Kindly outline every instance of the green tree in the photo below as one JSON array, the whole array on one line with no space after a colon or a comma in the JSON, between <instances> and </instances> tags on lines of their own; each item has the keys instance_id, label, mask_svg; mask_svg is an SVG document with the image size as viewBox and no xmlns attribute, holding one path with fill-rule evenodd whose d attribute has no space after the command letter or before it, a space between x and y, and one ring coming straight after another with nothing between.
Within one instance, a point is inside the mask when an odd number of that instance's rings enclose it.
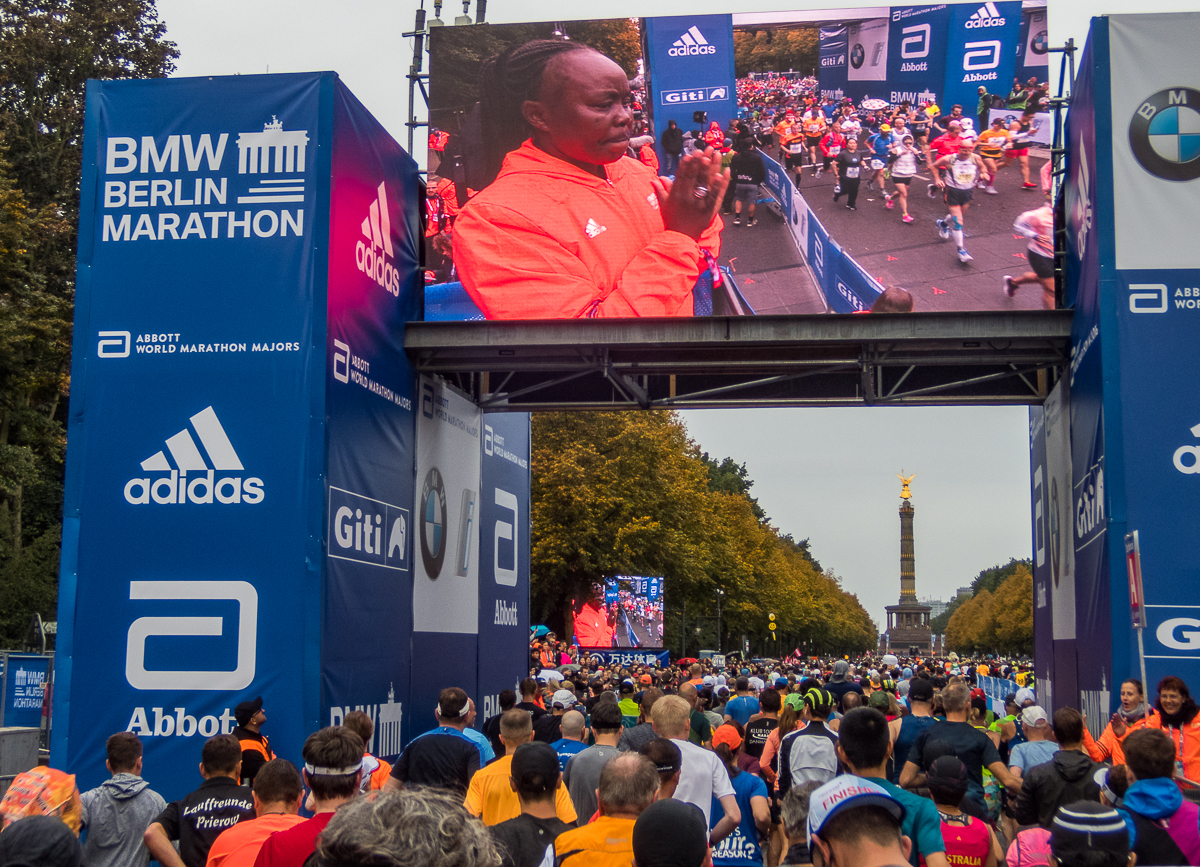
<instances>
[{"instance_id":1,"label":"green tree","mask_svg":"<svg viewBox=\"0 0 1200 867\"><path fill-rule=\"evenodd\" d=\"M87 79L146 78L170 74L177 53L156 13L153 0L0 0L0 253L0 582L4 601L0 641L18 641L10 627L23 633L33 610L52 620L61 515L65 417L68 386L85 91Z\"/></svg>"},{"instance_id":2,"label":"green tree","mask_svg":"<svg viewBox=\"0 0 1200 867\"><path fill-rule=\"evenodd\" d=\"M724 636L754 636L758 643L769 636L769 614L776 614L776 649L785 654L802 645L851 653L877 646L875 626L857 599L843 591L834 575L822 571L804 543L778 533L748 493L753 483L744 467L729 458L718 461L699 451L674 413L651 412L594 414L562 413L534 415L532 477L532 617L566 627L572 600L582 597L590 581L619 574L657 574L665 577L668 603L679 611L666 617L665 644L674 650L715 645L716 590L722 590L721 647L730 646Z\"/></svg>"}]
</instances>

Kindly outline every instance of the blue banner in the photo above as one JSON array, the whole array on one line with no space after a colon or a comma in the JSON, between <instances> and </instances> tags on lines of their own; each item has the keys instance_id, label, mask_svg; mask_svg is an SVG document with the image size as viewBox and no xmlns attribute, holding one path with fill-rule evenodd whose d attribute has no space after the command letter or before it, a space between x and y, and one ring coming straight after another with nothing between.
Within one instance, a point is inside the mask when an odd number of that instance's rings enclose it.
<instances>
[{"instance_id":1,"label":"blue banner","mask_svg":"<svg viewBox=\"0 0 1200 867\"><path fill-rule=\"evenodd\" d=\"M1127 530L1138 530L1147 614L1150 622L1144 633L1148 678L1152 684L1169 673L1190 682L1200 679L1200 569L1193 552L1200 519L1200 416L1195 400L1178 400L1172 379L1163 372L1195 370L1200 366L1200 270L1118 271L1119 275L1116 310L1117 332L1121 348L1120 386ZM1113 587L1114 629L1120 628L1115 610L1124 614L1124 631L1129 634L1128 595L1118 598Z\"/></svg>"},{"instance_id":2,"label":"blue banner","mask_svg":"<svg viewBox=\"0 0 1200 867\"><path fill-rule=\"evenodd\" d=\"M814 278L822 292L831 311L835 313L850 313L855 309L846 298L837 292L837 277L843 252L814 215L810 215L809 224L807 259Z\"/></svg>"},{"instance_id":3,"label":"blue banner","mask_svg":"<svg viewBox=\"0 0 1200 867\"><path fill-rule=\"evenodd\" d=\"M414 373L403 350L404 322L419 315L417 283L419 224L417 166L348 90L339 81L334 93L327 313L325 399L326 430L325 575L321 654L322 720L337 725L350 710L363 710L376 722L370 752L390 760L400 752L402 715L409 691L412 568L414 424ZM387 611L388 626L381 628L380 614ZM370 640L370 653L363 653L365 636Z\"/></svg>"},{"instance_id":4,"label":"blue banner","mask_svg":"<svg viewBox=\"0 0 1200 867\"><path fill-rule=\"evenodd\" d=\"M938 102L943 96L951 14L949 5L891 7L889 42L889 93L880 95L895 105L906 100L915 107L926 101Z\"/></svg>"},{"instance_id":5,"label":"blue banner","mask_svg":"<svg viewBox=\"0 0 1200 867\"><path fill-rule=\"evenodd\" d=\"M1016 47L1020 34L1022 7L1020 0L989 0L977 6L976 3L951 5L951 24L946 57L946 74L941 106L948 111L953 104L962 104L965 116L975 117L978 103L978 86L985 86L989 92L1006 94L1011 86L1016 62Z\"/></svg>"},{"instance_id":6,"label":"blue banner","mask_svg":"<svg viewBox=\"0 0 1200 867\"><path fill-rule=\"evenodd\" d=\"M846 96L848 59L847 34L847 26L842 24L819 28L819 85L822 99L829 98L839 100Z\"/></svg>"},{"instance_id":7,"label":"blue banner","mask_svg":"<svg viewBox=\"0 0 1200 867\"><path fill-rule=\"evenodd\" d=\"M839 258L833 291L840 300L850 308L850 312L858 312L867 311L883 292L883 287L851 257L843 253ZM826 297L830 300L830 293L826 292ZM832 307L833 301L829 300Z\"/></svg>"},{"instance_id":8,"label":"blue banner","mask_svg":"<svg viewBox=\"0 0 1200 867\"><path fill-rule=\"evenodd\" d=\"M478 690L481 696L476 698L483 720L499 712L498 692L515 687L528 673L529 594L530 508L530 414L519 413L492 413L483 416L480 530L482 535L480 550Z\"/></svg>"},{"instance_id":9,"label":"blue banner","mask_svg":"<svg viewBox=\"0 0 1200 867\"><path fill-rule=\"evenodd\" d=\"M601 657L606 665L614 662L623 666L636 665L645 665L664 668L670 666L670 652L665 650L590 650L592 658Z\"/></svg>"},{"instance_id":10,"label":"blue banner","mask_svg":"<svg viewBox=\"0 0 1200 867\"><path fill-rule=\"evenodd\" d=\"M40 727L43 705L49 674L50 656L11 653L6 655L6 665L3 672L3 706L0 710L0 727Z\"/></svg>"},{"instance_id":11,"label":"blue banner","mask_svg":"<svg viewBox=\"0 0 1200 867\"><path fill-rule=\"evenodd\" d=\"M318 724L324 351L323 258L317 250L327 222L330 122L322 107L333 95L332 73L88 83L59 610L54 764L78 774L82 789L106 779L104 742L111 733L127 728L142 736L159 791L170 800L194 788L198 755L206 737L233 729L235 704L261 694L270 720L265 729L280 755L296 757L305 737Z\"/></svg>"},{"instance_id":12,"label":"blue banner","mask_svg":"<svg viewBox=\"0 0 1200 867\"><path fill-rule=\"evenodd\" d=\"M1045 412L1042 406L1030 406L1029 411L1029 432L1031 491L1031 512L1033 551L1033 583L1034 665L1036 678L1048 705L1050 700L1049 685L1051 681L1053 654L1053 629L1051 607L1052 568L1050 534L1052 525L1050 508L1051 470L1048 464L1045 431Z\"/></svg>"},{"instance_id":13,"label":"blue banner","mask_svg":"<svg viewBox=\"0 0 1200 867\"><path fill-rule=\"evenodd\" d=\"M684 132L702 127L693 120L694 111L706 112L708 122L717 122L723 131L737 114L732 15L690 15L642 19L644 27L644 56L646 60L647 102L657 139L672 118ZM658 156L661 164L666 157L658 143Z\"/></svg>"},{"instance_id":14,"label":"blue banner","mask_svg":"<svg viewBox=\"0 0 1200 867\"><path fill-rule=\"evenodd\" d=\"M1047 9L1023 11L1017 53L1016 70L1015 75L1023 82L1027 82L1030 77L1034 77L1040 82L1049 81L1049 46Z\"/></svg>"}]
</instances>

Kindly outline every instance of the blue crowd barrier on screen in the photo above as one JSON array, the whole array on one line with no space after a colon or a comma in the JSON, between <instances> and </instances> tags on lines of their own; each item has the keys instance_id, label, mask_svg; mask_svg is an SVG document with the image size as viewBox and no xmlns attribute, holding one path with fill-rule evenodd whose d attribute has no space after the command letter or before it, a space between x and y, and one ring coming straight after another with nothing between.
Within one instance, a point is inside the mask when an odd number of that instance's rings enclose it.
<instances>
[{"instance_id":1,"label":"blue crowd barrier on screen","mask_svg":"<svg viewBox=\"0 0 1200 867\"><path fill-rule=\"evenodd\" d=\"M670 120L675 120L681 130L687 131L699 128L692 118L695 111L702 111L724 131L737 112L732 15L691 15L644 18L644 50L648 74L647 108L654 123L655 134L660 138ZM660 144L656 143L660 164L664 164L665 156Z\"/></svg>"},{"instance_id":2,"label":"blue crowd barrier on screen","mask_svg":"<svg viewBox=\"0 0 1200 867\"><path fill-rule=\"evenodd\" d=\"M872 277L851 257L843 253L839 258L835 277L833 281L833 293L849 308L848 312L867 311L883 291L883 287ZM826 296L832 306L834 302L827 288Z\"/></svg>"},{"instance_id":3,"label":"blue crowd barrier on screen","mask_svg":"<svg viewBox=\"0 0 1200 867\"><path fill-rule=\"evenodd\" d=\"M1016 692L1020 687L1013 681L1006 679L987 676L977 676L978 687L984 691L989 703L989 708L1000 716L1004 715L1005 711L1004 701L1007 696Z\"/></svg>"},{"instance_id":4,"label":"blue crowd barrier on screen","mask_svg":"<svg viewBox=\"0 0 1200 867\"><path fill-rule=\"evenodd\" d=\"M7 654L7 665L2 675L3 689L3 707L0 711L0 725L7 727L37 727L41 725L42 710L49 673L50 657L37 654Z\"/></svg>"},{"instance_id":5,"label":"blue crowd barrier on screen","mask_svg":"<svg viewBox=\"0 0 1200 867\"><path fill-rule=\"evenodd\" d=\"M484 319L483 313L467 293L461 282L429 284L424 287L424 321L471 321Z\"/></svg>"}]
</instances>

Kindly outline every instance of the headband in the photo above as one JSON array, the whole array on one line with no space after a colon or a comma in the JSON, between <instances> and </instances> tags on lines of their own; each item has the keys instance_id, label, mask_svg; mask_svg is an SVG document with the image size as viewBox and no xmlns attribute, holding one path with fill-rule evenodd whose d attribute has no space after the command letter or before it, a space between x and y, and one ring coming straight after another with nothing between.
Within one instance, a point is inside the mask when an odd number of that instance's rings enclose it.
<instances>
[{"instance_id":1,"label":"headband","mask_svg":"<svg viewBox=\"0 0 1200 867\"><path fill-rule=\"evenodd\" d=\"M470 708L470 702L468 701L457 714L452 715L443 712L440 703L436 706L435 713L440 717L444 719L459 718L467 716Z\"/></svg>"},{"instance_id":2,"label":"headband","mask_svg":"<svg viewBox=\"0 0 1200 867\"><path fill-rule=\"evenodd\" d=\"M362 769L362 761L360 760L357 764L341 768L315 766L307 762L305 764L305 770L309 775L316 776L346 776L356 773Z\"/></svg>"}]
</instances>

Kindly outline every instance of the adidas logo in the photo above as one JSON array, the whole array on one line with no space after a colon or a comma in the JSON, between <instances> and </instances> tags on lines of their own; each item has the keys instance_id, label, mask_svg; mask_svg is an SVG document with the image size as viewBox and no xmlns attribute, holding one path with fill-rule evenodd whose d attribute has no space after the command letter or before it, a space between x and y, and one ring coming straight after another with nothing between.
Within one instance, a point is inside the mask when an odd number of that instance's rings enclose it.
<instances>
[{"instance_id":1,"label":"adidas logo","mask_svg":"<svg viewBox=\"0 0 1200 867\"><path fill-rule=\"evenodd\" d=\"M694 24L681 37L676 40L668 51L668 56L679 57L716 54L716 49L705 38Z\"/></svg>"},{"instance_id":2,"label":"adidas logo","mask_svg":"<svg viewBox=\"0 0 1200 867\"><path fill-rule=\"evenodd\" d=\"M381 182L377 190L377 199L370 205L368 215L362 222L361 226L364 239L356 243L355 258L358 269L373 279L376 283L397 298L400 291L400 273L392 264L394 253L391 237L391 229L385 182Z\"/></svg>"},{"instance_id":3,"label":"adidas logo","mask_svg":"<svg viewBox=\"0 0 1200 867\"><path fill-rule=\"evenodd\" d=\"M1002 26L1006 24L1006 20L997 9L994 2L987 2L976 11L967 21L965 26L970 29Z\"/></svg>"},{"instance_id":4,"label":"adidas logo","mask_svg":"<svg viewBox=\"0 0 1200 867\"><path fill-rule=\"evenodd\" d=\"M165 441L170 461L162 449L140 463L142 471L170 473L153 481L148 477L130 479L124 486L124 497L129 504L181 504L189 502L196 504L261 503L264 498L263 481L255 477L228 476L216 479L216 472L238 472L244 469L239 457L224 430L212 406L192 416L189 420L207 456L208 462L187 427ZM201 472L189 480L188 472Z\"/></svg>"},{"instance_id":5,"label":"adidas logo","mask_svg":"<svg viewBox=\"0 0 1200 867\"><path fill-rule=\"evenodd\" d=\"M588 237L593 239L606 230L606 227L598 224L594 219L589 218L585 228L585 233Z\"/></svg>"}]
</instances>

